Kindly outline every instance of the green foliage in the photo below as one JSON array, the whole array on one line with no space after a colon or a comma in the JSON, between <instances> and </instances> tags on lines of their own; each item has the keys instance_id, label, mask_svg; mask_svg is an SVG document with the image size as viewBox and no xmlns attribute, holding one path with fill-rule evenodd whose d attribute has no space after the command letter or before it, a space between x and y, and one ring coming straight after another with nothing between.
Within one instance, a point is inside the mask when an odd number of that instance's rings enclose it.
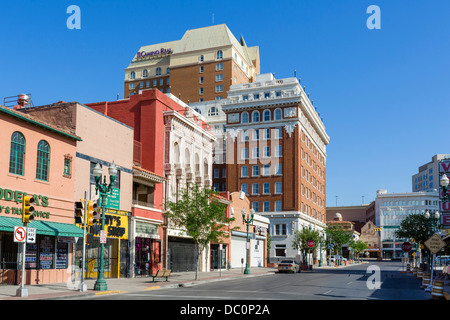
<instances>
[{"instance_id":1,"label":"green foliage","mask_svg":"<svg viewBox=\"0 0 450 320\"><path fill-rule=\"evenodd\" d=\"M353 235L352 231L344 229L342 226L336 226L332 225L334 226L328 226L326 229L327 239L332 241L331 242L334 246L335 251L340 250L343 245L351 243L352 240L353 242Z\"/></svg>"},{"instance_id":2,"label":"green foliage","mask_svg":"<svg viewBox=\"0 0 450 320\"><path fill-rule=\"evenodd\" d=\"M351 245L349 246L353 248L354 252L358 255L365 250L368 249L368 245L360 240L356 240L358 241L352 241Z\"/></svg>"},{"instance_id":3,"label":"green foliage","mask_svg":"<svg viewBox=\"0 0 450 320\"><path fill-rule=\"evenodd\" d=\"M309 250L314 251L320 244L320 240L321 240L319 231L310 229L308 228L304 228L301 230L297 230L294 234L294 238L292 244L293 249L299 250L303 252L303 256L304 258ZM314 247L310 248L306 245L309 240L313 240L314 242Z\"/></svg>"},{"instance_id":4,"label":"green foliage","mask_svg":"<svg viewBox=\"0 0 450 320\"><path fill-rule=\"evenodd\" d=\"M235 220L232 218L227 218L225 214L226 205L213 196L218 193L208 188L200 188L196 185L192 185L179 192L177 202L168 202L168 211L166 212L169 222L169 226L173 226L185 230L186 235L190 236L196 244L198 261L199 262L201 253L210 242L219 242L225 237L229 237L229 231L223 226Z\"/></svg>"},{"instance_id":5,"label":"green foliage","mask_svg":"<svg viewBox=\"0 0 450 320\"><path fill-rule=\"evenodd\" d=\"M420 214L412 214L403 219L400 224L400 228L394 233L397 238L402 238L410 240L413 239L419 243L423 243L430 237L431 231L431 227L424 215Z\"/></svg>"}]
</instances>

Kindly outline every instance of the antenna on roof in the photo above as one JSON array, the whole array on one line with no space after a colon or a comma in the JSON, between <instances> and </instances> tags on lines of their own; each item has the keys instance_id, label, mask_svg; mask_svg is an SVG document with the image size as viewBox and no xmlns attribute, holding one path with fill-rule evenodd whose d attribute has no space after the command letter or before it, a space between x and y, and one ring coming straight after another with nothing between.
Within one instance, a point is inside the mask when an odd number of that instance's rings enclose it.
<instances>
[{"instance_id":1,"label":"antenna on roof","mask_svg":"<svg viewBox=\"0 0 450 320\"><path fill-rule=\"evenodd\" d=\"M214 12L212 15L212 23L214 26Z\"/></svg>"}]
</instances>

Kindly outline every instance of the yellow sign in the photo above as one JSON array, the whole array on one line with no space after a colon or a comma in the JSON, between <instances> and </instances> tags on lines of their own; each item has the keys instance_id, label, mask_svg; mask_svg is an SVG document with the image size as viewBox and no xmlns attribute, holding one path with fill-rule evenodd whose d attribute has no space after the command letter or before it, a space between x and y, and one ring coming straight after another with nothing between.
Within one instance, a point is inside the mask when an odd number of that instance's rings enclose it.
<instances>
[{"instance_id":1,"label":"yellow sign","mask_svg":"<svg viewBox=\"0 0 450 320\"><path fill-rule=\"evenodd\" d=\"M107 238L124 239L128 239L129 229L128 227L129 223L129 215L127 211L116 210L112 209L106 209L105 216L105 229L107 233ZM97 223L87 228L87 232L94 235L94 236L99 237L101 228L101 217Z\"/></svg>"}]
</instances>

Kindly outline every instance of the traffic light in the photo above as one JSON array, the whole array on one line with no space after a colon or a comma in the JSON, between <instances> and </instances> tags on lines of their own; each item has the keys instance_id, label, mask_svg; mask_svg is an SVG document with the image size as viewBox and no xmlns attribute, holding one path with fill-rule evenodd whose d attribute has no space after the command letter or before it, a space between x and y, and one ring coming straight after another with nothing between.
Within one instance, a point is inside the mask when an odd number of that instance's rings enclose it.
<instances>
[{"instance_id":1,"label":"traffic light","mask_svg":"<svg viewBox=\"0 0 450 320\"><path fill-rule=\"evenodd\" d=\"M22 205L22 221L24 226L25 226L30 222L34 220L34 216L32 215L34 211L34 207L32 206L35 202L35 201L34 197L25 195L23 196Z\"/></svg>"},{"instance_id":2,"label":"traffic light","mask_svg":"<svg viewBox=\"0 0 450 320\"><path fill-rule=\"evenodd\" d=\"M97 203L92 201L88 201L87 214L87 225L89 225L91 226L97 223L99 219L99 213L97 209L98 207Z\"/></svg>"},{"instance_id":3,"label":"traffic light","mask_svg":"<svg viewBox=\"0 0 450 320\"><path fill-rule=\"evenodd\" d=\"M84 215L84 211L83 202L79 201L80 202L75 202L75 223L78 224L82 224L85 222L83 221Z\"/></svg>"}]
</instances>

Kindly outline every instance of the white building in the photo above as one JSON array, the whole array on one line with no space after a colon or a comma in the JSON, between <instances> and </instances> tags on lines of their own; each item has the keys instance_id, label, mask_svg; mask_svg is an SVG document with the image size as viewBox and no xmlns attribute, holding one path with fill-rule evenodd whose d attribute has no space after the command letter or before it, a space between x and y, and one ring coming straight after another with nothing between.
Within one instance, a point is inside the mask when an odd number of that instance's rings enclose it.
<instances>
[{"instance_id":1,"label":"white building","mask_svg":"<svg viewBox=\"0 0 450 320\"><path fill-rule=\"evenodd\" d=\"M386 190L378 190L375 202L375 224L381 227L381 236L382 256L385 258L398 258L403 256L403 252L401 248L402 243L406 241L410 241L410 239L399 239L395 237L395 231L397 231L403 219L412 214L423 214L427 211L431 214L439 210L439 195L437 191L402 193L394 193L388 194Z\"/></svg>"},{"instance_id":2,"label":"white building","mask_svg":"<svg viewBox=\"0 0 450 320\"><path fill-rule=\"evenodd\" d=\"M412 176L412 191L414 192L423 191L427 191L435 189L439 189L439 162L444 159L450 159L450 154L437 154L432 157L432 161L427 163L423 165L418 168L419 172Z\"/></svg>"}]
</instances>

